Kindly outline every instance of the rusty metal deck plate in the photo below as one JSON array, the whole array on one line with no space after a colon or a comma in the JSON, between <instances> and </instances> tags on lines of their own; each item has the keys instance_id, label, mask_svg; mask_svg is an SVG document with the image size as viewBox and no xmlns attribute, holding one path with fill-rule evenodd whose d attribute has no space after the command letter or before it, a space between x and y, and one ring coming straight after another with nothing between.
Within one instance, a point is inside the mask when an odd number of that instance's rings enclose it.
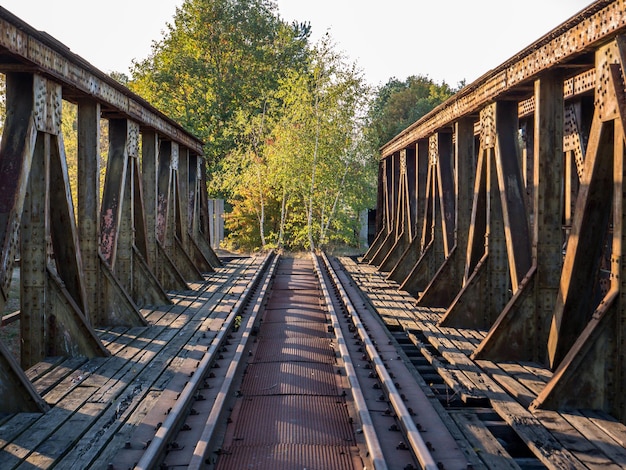
<instances>
[{"instance_id":1,"label":"rusty metal deck plate","mask_svg":"<svg viewBox=\"0 0 626 470\"><path fill-rule=\"evenodd\" d=\"M329 336L327 323L311 322L300 322L288 324L280 322L274 323L264 323L262 327L262 338L304 337L323 338Z\"/></svg>"},{"instance_id":2,"label":"rusty metal deck plate","mask_svg":"<svg viewBox=\"0 0 626 470\"><path fill-rule=\"evenodd\" d=\"M327 316L325 312L320 308L314 306L306 308L291 308L269 309L264 311L263 322L278 322L287 323L307 321L320 322L326 321Z\"/></svg>"},{"instance_id":3,"label":"rusty metal deck plate","mask_svg":"<svg viewBox=\"0 0 626 470\"><path fill-rule=\"evenodd\" d=\"M280 443L320 445L354 444L354 437L345 400L338 396L277 395L273 396L258 396L244 397L237 402L231 416L233 423L227 428L223 449L235 446L265 446Z\"/></svg>"},{"instance_id":4,"label":"rusty metal deck plate","mask_svg":"<svg viewBox=\"0 0 626 470\"><path fill-rule=\"evenodd\" d=\"M285 274L279 274L275 276L273 288L274 292L281 290L314 290L318 288L317 278L313 275L309 274L308 275L304 274L292 276Z\"/></svg>"},{"instance_id":5,"label":"rusty metal deck plate","mask_svg":"<svg viewBox=\"0 0 626 470\"><path fill-rule=\"evenodd\" d=\"M241 392L246 396L250 394L259 395L283 395L288 394L311 395L339 395L339 383L337 383L337 375L334 367L330 364L307 362L264 362L248 364L241 388Z\"/></svg>"},{"instance_id":6,"label":"rusty metal deck plate","mask_svg":"<svg viewBox=\"0 0 626 470\"><path fill-rule=\"evenodd\" d=\"M306 290L302 289L300 290L273 290L272 295L269 300L266 308L271 309L298 308L314 308L320 306L322 295L320 290Z\"/></svg>"},{"instance_id":7,"label":"rusty metal deck plate","mask_svg":"<svg viewBox=\"0 0 626 470\"><path fill-rule=\"evenodd\" d=\"M268 362L301 362L305 361L332 364L336 363L335 352L330 338L313 338L288 337L269 341L260 341L254 357L255 363Z\"/></svg>"},{"instance_id":8,"label":"rusty metal deck plate","mask_svg":"<svg viewBox=\"0 0 626 470\"><path fill-rule=\"evenodd\" d=\"M254 346L239 389L241 395L235 404L220 452L216 469L322 469L337 470L363 467L343 391L342 377L338 375L335 365L336 359L326 311L322 307L322 298L317 278L313 274L312 260L290 259L281 260L268 302L264 310L256 342Z\"/></svg>"},{"instance_id":9,"label":"rusty metal deck plate","mask_svg":"<svg viewBox=\"0 0 626 470\"><path fill-rule=\"evenodd\" d=\"M217 468L221 470L239 470L244 469L267 470L289 470L300 469L333 470L351 470L363 466L355 447L339 445L330 445L326 446L297 444L277 444L262 446L239 446L235 448L224 449ZM293 466L296 461L298 466Z\"/></svg>"}]
</instances>

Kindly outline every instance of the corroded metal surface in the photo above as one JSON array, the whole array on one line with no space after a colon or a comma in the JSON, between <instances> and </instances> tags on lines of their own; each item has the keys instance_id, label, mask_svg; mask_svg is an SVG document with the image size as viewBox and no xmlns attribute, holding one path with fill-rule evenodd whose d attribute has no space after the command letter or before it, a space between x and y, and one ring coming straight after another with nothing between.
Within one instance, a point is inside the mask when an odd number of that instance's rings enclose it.
<instances>
[{"instance_id":1,"label":"corroded metal surface","mask_svg":"<svg viewBox=\"0 0 626 470\"><path fill-rule=\"evenodd\" d=\"M280 357L278 362L253 363L248 366L245 378L240 391L245 395L336 395L338 391L337 374L333 365L326 363L304 362L293 362L293 358L284 358Z\"/></svg>"},{"instance_id":2,"label":"corroded metal surface","mask_svg":"<svg viewBox=\"0 0 626 470\"><path fill-rule=\"evenodd\" d=\"M352 447L344 445L330 446L299 444L279 444L265 446L262 450L257 447L242 447L237 449L237 459L228 455L223 457L223 462L220 467L224 470L241 470L240 461L253 462L253 468L257 470L294 470L293 461L301 462L298 468L307 469L321 469L344 470L359 468L360 458L355 454Z\"/></svg>"},{"instance_id":3,"label":"corroded metal surface","mask_svg":"<svg viewBox=\"0 0 626 470\"><path fill-rule=\"evenodd\" d=\"M587 8L546 35L498 67L490 71L424 117L399 134L382 148L383 157L405 148L420 138L424 138L441 128L452 125L455 121L470 113L475 112L488 103L502 97L516 87L533 80L543 71L571 61L626 29L626 5L623 0L611 1L605 0L595 2Z\"/></svg>"},{"instance_id":4,"label":"corroded metal surface","mask_svg":"<svg viewBox=\"0 0 626 470\"><path fill-rule=\"evenodd\" d=\"M202 142L189 134L178 124L166 116L137 95L133 94L125 87L78 56L74 54L64 45L20 20L5 9L0 7L0 50L12 57L9 68L15 69L15 58L23 64L24 71L35 69L67 87L73 89L76 95L90 96L99 101L110 110L123 114L194 150L197 154L202 154Z\"/></svg>"},{"instance_id":5,"label":"corroded metal surface","mask_svg":"<svg viewBox=\"0 0 626 470\"><path fill-rule=\"evenodd\" d=\"M20 350L13 353L21 358L21 367L26 368L52 355L106 356L108 352L92 326L142 326L146 324L140 306L172 303L164 289L189 287L186 281L203 281L202 272L209 272L221 264L211 249L199 219L199 211L191 215L196 220L184 220L187 231L180 228L181 212L194 201L206 199L206 186L196 184L189 188L186 166L190 157L199 173L203 173L202 143L112 78L96 69L53 38L31 27L0 7L0 71L6 75L6 109L0 161L0 306L6 303L12 271L16 258L23 262L20 279ZM183 157L179 166L174 157L164 193L167 198L162 251L154 234L158 209L155 203L161 189L155 184L147 184L148 196L142 191L141 182L157 182L158 147L150 144L149 137L162 142L167 141ZM37 394L3 347L0 375L7 376L0 394L0 412L9 410L10 395L24 395L23 386L29 387L26 396ZM61 122L66 116L66 109L75 105L78 115L76 139L77 155L66 154ZM99 130L108 118L108 163L103 191L99 183L103 174L99 164L104 145ZM78 176L74 182L70 167L78 163ZM142 165L139 161L139 140L146 144L142 149Z\"/></svg>"},{"instance_id":6,"label":"corroded metal surface","mask_svg":"<svg viewBox=\"0 0 626 470\"><path fill-rule=\"evenodd\" d=\"M234 409L231 418L234 422L231 431L227 435L222 448L224 452L232 451L235 455L237 446L265 446L282 444L302 444L335 446L354 442L354 435L347 416L345 401L336 396L313 396L292 394L288 395L262 396L258 395L248 396L240 401L240 409ZM242 463L241 468L248 468ZM293 462L294 467L299 463Z\"/></svg>"},{"instance_id":7,"label":"corroded metal surface","mask_svg":"<svg viewBox=\"0 0 626 470\"><path fill-rule=\"evenodd\" d=\"M320 307L321 292L310 259L285 258L281 260L258 334L258 340L250 356L239 391L240 397L234 406L216 467L220 469L241 468L315 468L340 469L363 468L346 402L342 395L341 376L337 374L334 350L325 314Z\"/></svg>"},{"instance_id":8,"label":"corroded metal surface","mask_svg":"<svg viewBox=\"0 0 626 470\"><path fill-rule=\"evenodd\" d=\"M563 408L598 409L626 424L626 363L624 349L626 334L626 286L624 196L624 138L626 123L626 1L597 1L501 65L491 70L393 138L381 150L376 240L361 260L384 272L423 307L442 307L441 327L484 330L485 337L468 352L476 359L494 361L533 361L548 364L555 373L534 401L532 408L555 411ZM406 200L404 182L396 177L398 157L414 150L415 162L408 178L427 191ZM401 255L393 252L403 232L403 216L407 210L417 213L416 227L422 228L421 240L415 235ZM435 155L436 142L451 132L454 145L451 167L442 164L441 153ZM383 261L389 259L399 260L393 266ZM428 173L418 170L428 164Z\"/></svg>"},{"instance_id":9,"label":"corroded metal surface","mask_svg":"<svg viewBox=\"0 0 626 470\"><path fill-rule=\"evenodd\" d=\"M255 355L255 361L258 363L276 361L303 361L332 364L336 362L336 358L334 350L331 346L333 345L331 340L327 338L317 338L289 337L278 341L266 341L259 343ZM286 321L298 321L293 317L288 317Z\"/></svg>"}]
</instances>

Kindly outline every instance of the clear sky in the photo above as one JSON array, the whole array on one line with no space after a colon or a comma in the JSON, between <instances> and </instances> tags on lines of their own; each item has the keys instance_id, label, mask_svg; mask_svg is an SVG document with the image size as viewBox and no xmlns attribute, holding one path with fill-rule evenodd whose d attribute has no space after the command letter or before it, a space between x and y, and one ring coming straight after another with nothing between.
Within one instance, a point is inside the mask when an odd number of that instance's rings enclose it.
<instances>
[{"instance_id":1,"label":"clear sky","mask_svg":"<svg viewBox=\"0 0 626 470\"><path fill-rule=\"evenodd\" d=\"M411 75L426 75L438 82L444 81L455 87L463 78L469 83L514 55L528 45L590 4L591 0L527 0L520 2L504 0L277 0L280 15L286 20L311 21L315 41L328 31L339 49L362 69L368 82L374 85L384 84L392 75L402 80ZM149 54L152 41L159 40L182 0L0 0L0 5L37 29L47 32L98 68L107 73L113 71L127 73L132 60L145 58Z\"/></svg>"}]
</instances>

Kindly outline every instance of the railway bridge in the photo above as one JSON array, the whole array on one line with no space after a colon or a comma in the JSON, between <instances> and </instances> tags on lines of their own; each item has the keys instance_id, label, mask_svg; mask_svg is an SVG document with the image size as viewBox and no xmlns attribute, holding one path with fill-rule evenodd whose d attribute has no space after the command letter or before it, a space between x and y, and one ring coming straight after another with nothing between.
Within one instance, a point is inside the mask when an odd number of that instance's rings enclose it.
<instances>
[{"instance_id":1,"label":"railway bridge","mask_svg":"<svg viewBox=\"0 0 626 470\"><path fill-rule=\"evenodd\" d=\"M503 469L626 467L626 284L624 203L626 92L626 0L599 0L468 86L384 145L380 162L376 238L363 257L335 257L321 253L300 255L217 256L211 247L202 143L165 115L50 37L0 7L0 71L6 79L6 111L0 157L0 307L6 304L18 259L20 311L2 318L3 324L19 320L19 358L0 341L0 468L250 468ZM69 109L77 110L77 156L66 155L60 118ZM73 182L67 164L74 157L79 165ZM101 124L105 123L109 139L102 143ZM108 155L105 169L99 167L103 149Z\"/></svg>"}]
</instances>

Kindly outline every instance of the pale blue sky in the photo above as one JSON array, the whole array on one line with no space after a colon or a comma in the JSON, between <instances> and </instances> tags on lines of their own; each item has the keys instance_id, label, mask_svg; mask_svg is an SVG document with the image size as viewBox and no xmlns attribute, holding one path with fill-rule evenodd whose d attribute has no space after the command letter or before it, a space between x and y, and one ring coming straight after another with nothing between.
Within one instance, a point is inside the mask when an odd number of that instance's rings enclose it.
<instances>
[{"instance_id":1,"label":"pale blue sky","mask_svg":"<svg viewBox=\"0 0 626 470\"><path fill-rule=\"evenodd\" d=\"M352 61L356 61L372 85L383 84L392 76L403 79L412 74L427 75L438 82L444 81L453 86L463 79L470 83L490 69L495 67L591 3L587 0L526 0L522 2L502 0L278 0L279 13L286 20L311 21L315 40L328 31L337 45ZM133 58L141 59L149 54L152 41L160 38L166 23L172 19L176 8L184 0L108 0L104 3L85 0L0 0L0 5L36 28L48 32L86 60L105 72L117 71L127 73Z\"/></svg>"}]
</instances>

